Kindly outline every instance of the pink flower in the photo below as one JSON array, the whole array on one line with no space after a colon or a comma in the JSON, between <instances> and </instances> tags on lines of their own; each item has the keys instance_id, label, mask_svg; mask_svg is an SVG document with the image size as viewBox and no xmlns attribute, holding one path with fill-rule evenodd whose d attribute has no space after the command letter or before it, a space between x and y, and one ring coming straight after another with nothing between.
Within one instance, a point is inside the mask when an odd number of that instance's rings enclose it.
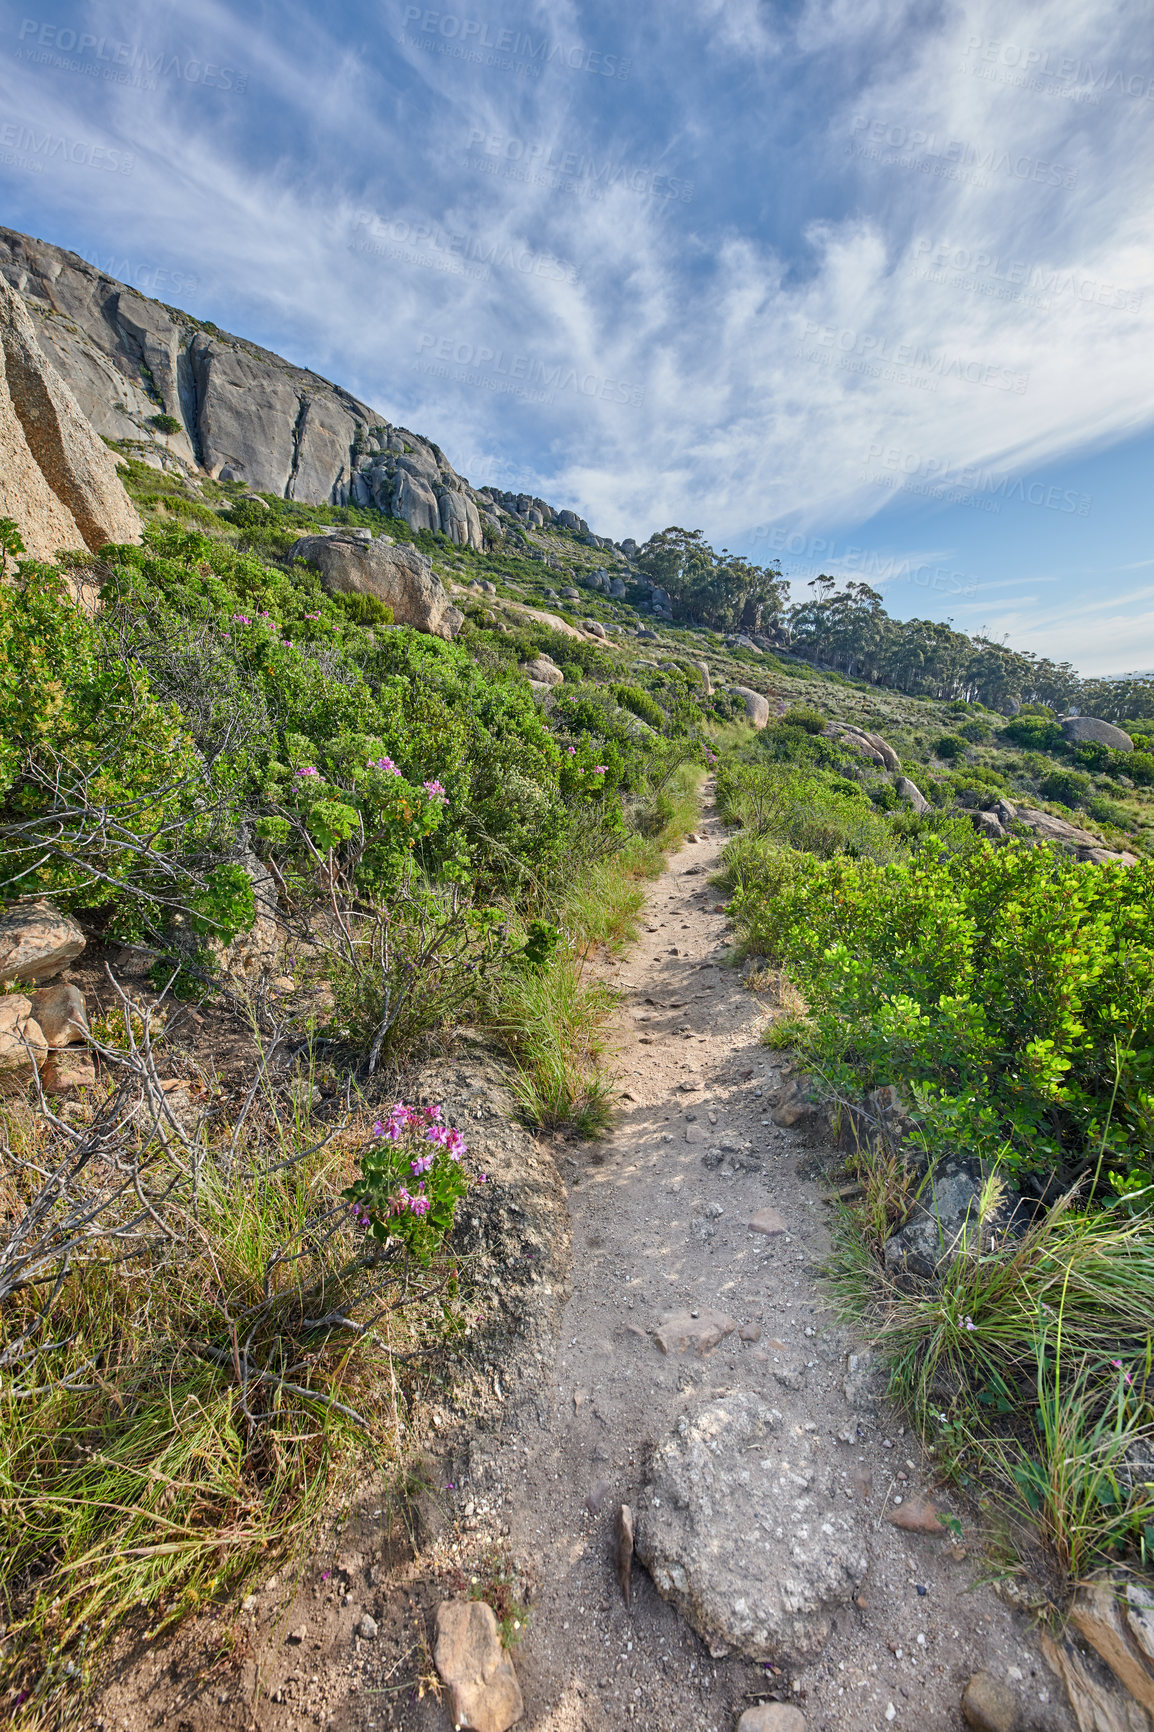
<instances>
[{"instance_id":1,"label":"pink flower","mask_svg":"<svg viewBox=\"0 0 1154 1732\"><path fill-rule=\"evenodd\" d=\"M447 794L442 784L437 780L425 781L423 785L428 795L443 804L447 803Z\"/></svg>"},{"instance_id":2,"label":"pink flower","mask_svg":"<svg viewBox=\"0 0 1154 1732\"><path fill-rule=\"evenodd\" d=\"M569 755L576 755L576 748L571 745L567 748Z\"/></svg>"},{"instance_id":3,"label":"pink flower","mask_svg":"<svg viewBox=\"0 0 1154 1732\"><path fill-rule=\"evenodd\" d=\"M319 771L313 766L307 766L297 769L296 773L297 777L315 778L319 779L320 775Z\"/></svg>"},{"instance_id":4,"label":"pink flower","mask_svg":"<svg viewBox=\"0 0 1154 1732\"><path fill-rule=\"evenodd\" d=\"M602 774L607 773L608 767L603 765L593 766L593 773Z\"/></svg>"},{"instance_id":5,"label":"pink flower","mask_svg":"<svg viewBox=\"0 0 1154 1732\"><path fill-rule=\"evenodd\" d=\"M418 1156L411 1164L410 1169L414 1175L421 1175L429 1171L433 1164L433 1155Z\"/></svg>"},{"instance_id":6,"label":"pink flower","mask_svg":"<svg viewBox=\"0 0 1154 1732\"><path fill-rule=\"evenodd\" d=\"M390 758L386 756L382 759L369 761L369 767L375 767L387 773L391 773L393 776L400 777L401 773Z\"/></svg>"}]
</instances>

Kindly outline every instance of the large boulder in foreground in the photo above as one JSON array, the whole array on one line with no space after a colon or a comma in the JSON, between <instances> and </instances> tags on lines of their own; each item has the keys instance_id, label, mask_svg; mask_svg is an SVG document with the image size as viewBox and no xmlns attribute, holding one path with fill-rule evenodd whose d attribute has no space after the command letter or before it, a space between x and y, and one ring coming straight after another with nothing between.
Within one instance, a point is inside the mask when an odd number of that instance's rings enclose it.
<instances>
[{"instance_id":1,"label":"large boulder in foreground","mask_svg":"<svg viewBox=\"0 0 1154 1732\"><path fill-rule=\"evenodd\" d=\"M39 347L33 323L21 296L0 276L0 337L8 398L41 478L77 531L51 548L84 546L94 551L107 542L139 542L142 523L120 480L113 456L84 416L71 391ZM34 509L25 540L30 549L41 533ZM60 532L56 522L43 524L50 539ZM19 508L9 512L24 529L24 511Z\"/></svg>"},{"instance_id":2,"label":"large boulder in foreground","mask_svg":"<svg viewBox=\"0 0 1154 1732\"><path fill-rule=\"evenodd\" d=\"M289 551L289 559L302 559L319 570L326 586L332 593L373 596L393 609L394 622L450 641L463 624L463 615L452 605L427 556L413 547L390 544L382 539L365 540L346 534L323 536L306 536L297 541Z\"/></svg>"},{"instance_id":3,"label":"large boulder in foreground","mask_svg":"<svg viewBox=\"0 0 1154 1732\"><path fill-rule=\"evenodd\" d=\"M648 1482L635 1509L636 1547L658 1590L694 1625L716 1655L734 1649L753 1660L802 1665L820 1652L829 1636L833 1611L853 1599L868 1568L863 1518L854 1506L839 1505L828 1463L823 1464L813 1436L791 1426L786 1433L780 1414L749 1393L737 1392L691 1407L656 1446Z\"/></svg>"},{"instance_id":4,"label":"large boulder in foreground","mask_svg":"<svg viewBox=\"0 0 1154 1732\"><path fill-rule=\"evenodd\" d=\"M758 730L765 729L770 718L770 706L766 697L751 688L739 685L729 688L744 701L748 723Z\"/></svg>"},{"instance_id":5,"label":"large boulder in foreground","mask_svg":"<svg viewBox=\"0 0 1154 1732\"><path fill-rule=\"evenodd\" d=\"M1130 735L1120 728L1102 720L1090 717L1074 716L1064 718L1060 724L1066 740L1073 743L1100 743L1116 751L1128 753L1134 750L1134 743Z\"/></svg>"}]
</instances>

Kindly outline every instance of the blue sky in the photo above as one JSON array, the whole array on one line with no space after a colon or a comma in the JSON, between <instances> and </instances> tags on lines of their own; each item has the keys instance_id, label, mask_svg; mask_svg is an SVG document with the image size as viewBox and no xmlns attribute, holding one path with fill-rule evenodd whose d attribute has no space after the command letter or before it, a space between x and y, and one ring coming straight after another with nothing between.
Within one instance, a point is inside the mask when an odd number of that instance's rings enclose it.
<instances>
[{"instance_id":1,"label":"blue sky","mask_svg":"<svg viewBox=\"0 0 1154 1732\"><path fill-rule=\"evenodd\" d=\"M1154 564L1149 505L1154 436L1154 41L1147 8L1129 4L934 5L926 0L667 0L660 6L453 0L456 10L395 3L111 5L0 4L0 181L4 222L80 252L145 290L326 373L396 420L437 440L469 479L537 492L618 538L678 523L782 568L800 587L819 571L868 578L896 614L944 617L1100 673L1154 667Z\"/></svg>"}]
</instances>

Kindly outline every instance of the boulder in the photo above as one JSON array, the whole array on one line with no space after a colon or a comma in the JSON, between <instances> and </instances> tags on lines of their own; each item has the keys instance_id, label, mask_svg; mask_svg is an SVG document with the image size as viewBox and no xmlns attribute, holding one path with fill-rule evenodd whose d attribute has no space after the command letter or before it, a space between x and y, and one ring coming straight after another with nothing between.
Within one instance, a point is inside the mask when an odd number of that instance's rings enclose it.
<instances>
[{"instance_id":1,"label":"boulder","mask_svg":"<svg viewBox=\"0 0 1154 1732\"><path fill-rule=\"evenodd\" d=\"M638 1553L659 1592L691 1622L716 1656L734 1649L754 1661L802 1665L820 1653L830 1633L833 1611L854 1599L868 1566L863 1517L856 1505L839 1507L830 1472L813 1437L799 1430L779 1440L782 1417L752 1393L736 1392L692 1406L658 1443L636 1513Z\"/></svg>"},{"instance_id":2,"label":"boulder","mask_svg":"<svg viewBox=\"0 0 1154 1732\"><path fill-rule=\"evenodd\" d=\"M584 630L591 635L603 640L606 639L607 635L604 625L597 621L589 619L585 619L582 623Z\"/></svg>"},{"instance_id":3,"label":"boulder","mask_svg":"<svg viewBox=\"0 0 1154 1732\"><path fill-rule=\"evenodd\" d=\"M85 939L77 923L44 898L32 898L14 903L0 915L0 986L14 981L33 982L51 979L78 957L85 947Z\"/></svg>"},{"instance_id":4,"label":"boulder","mask_svg":"<svg viewBox=\"0 0 1154 1732\"><path fill-rule=\"evenodd\" d=\"M703 660L690 663L702 674L704 695L711 696L713 692L709 664Z\"/></svg>"},{"instance_id":5,"label":"boulder","mask_svg":"<svg viewBox=\"0 0 1154 1732\"><path fill-rule=\"evenodd\" d=\"M562 670L554 664L552 660L544 654L529 662L522 664L521 670L531 682L551 687L563 683L564 677Z\"/></svg>"},{"instance_id":6,"label":"boulder","mask_svg":"<svg viewBox=\"0 0 1154 1732\"><path fill-rule=\"evenodd\" d=\"M896 787L899 796L908 802L919 815L926 813L930 810L930 805L914 782L902 774L897 780Z\"/></svg>"},{"instance_id":7,"label":"boulder","mask_svg":"<svg viewBox=\"0 0 1154 1732\"><path fill-rule=\"evenodd\" d=\"M932 1172L904 1225L886 1242L884 1257L886 1267L896 1273L909 1273L929 1279L961 1255L980 1250L986 1253L1028 1224L1028 1210L1018 1194L1005 1192L982 1219L980 1209L984 1183L980 1170L966 1162L949 1160Z\"/></svg>"},{"instance_id":8,"label":"boulder","mask_svg":"<svg viewBox=\"0 0 1154 1732\"><path fill-rule=\"evenodd\" d=\"M29 999L19 994L0 995L0 1090L27 1083L48 1057L48 1048L43 1033L32 1016Z\"/></svg>"},{"instance_id":9,"label":"boulder","mask_svg":"<svg viewBox=\"0 0 1154 1732\"><path fill-rule=\"evenodd\" d=\"M40 1082L46 1094L67 1096L75 1094L79 1089L93 1086L97 1080L92 1055L86 1050L78 1048L64 1048L48 1052L40 1071Z\"/></svg>"},{"instance_id":10,"label":"boulder","mask_svg":"<svg viewBox=\"0 0 1154 1732\"><path fill-rule=\"evenodd\" d=\"M970 815L972 823L977 831L992 841L998 842L1004 840L1006 836L1006 831L994 811L974 810Z\"/></svg>"},{"instance_id":11,"label":"boulder","mask_svg":"<svg viewBox=\"0 0 1154 1732\"><path fill-rule=\"evenodd\" d=\"M1136 864L1136 857L1126 851L1115 852L1104 848L1099 838L1081 828L1042 810L1021 806L1013 809L1015 820L1041 839L1051 843L1080 862Z\"/></svg>"},{"instance_id":12,"label":"boulder","mask_svg":"<svg viewBox=\"0 0 1154 1732\"><path fill-rule=\"evenodd\" d=\"M51 562L60 549L80 549L85 543L73 515L56 495L43 475L29 446L8 385L3 350L0 345L0 516L9 517L16 523L28 557Z\"/></svg>"},{"instance_id":13,"label":"boulder","mask_svg":"<svg viewBox=\"0 0 1154 1732\"><path fill-rule=\"evenodd\" d=\"M383 540L362 541L347 534L332 536L304 536L289 549L289 559L302 559L319 570L327 589L334 593L372 595L392 608L395 623L450 640L463 624L463 616L450 602L426 555L411 547L386 544Z\"/></svg>"},{"instance_id":14,"label":"boulder","mask_svg":"<svg viewBox=\"0 0 1154 1732\"><path fill-rule=\"evenodd\" d=\"M764 729L770 718L770 706L766 697L750 688L743 686L735 686L730 689L743 700L748 721L757 730Z\"/></svg>"},{"instance_id":15,"label":"boulder","mask_svg":"<svg viewBox=\"0 0 1154 1732\"><path fill-rule=\"evenodd\" d=\"M40 348L34 326L21 296L0 276L0 345L3 349L7 392L22 429L28 448L45 482L77 526L84 546L94 551L107 542L140 542L142 523L120 480L112 454L87 421L72 392Z\"/></svg>"},{"instance_id":16,"label":"boulder","mask_svg":"<svg viewBox=\"0 0 1154 1732\"><path fill-rule=\"evenodd\" d=\"M1071 716L1063 719L1060 724L1065 738L1072 743L1100 743L1118 752L1128 753L1134 750L1134 742L1130 735L1117 726L1095 718L1080 716Z\"/></svg>"},{"instance_id":17,"label":"boulder","mask_svg":"<svg viewBox=\"0 0 1154 1732\"><path fill-rule=\"evenodd\" d=\"M623 579L616 575L610 582L608 588L608 593L611 598L617 600L624 599L627 593L627 588Z\"/></svg>"},{"instance_id":18,"label":"boulder","mask_svg":"<svg viewBox=\"0 0 1154 1732\"><path fill-rule=\"evenodd\" d=\"M512 1663L502 1646L494 1612L484 1601L453 1600L442 1603L437 1609L434 1659L438 1672L450 1692L452 1724L457 1728L469 1728L476 1732L505 1732L523 1716L523 1702Z\"/></svg>"},{"instance_id":19,"label":"boulder","mask_svg":"<svg viewBox=\"0 0 1154 1732\"><path fill-rule=\"evenodd\" d=\"M60 1048L84 1042L88 1033L88 1022L84 998L77 987L65 981L55 981L50 985L37 989L30 995L32 1014L41 1029L50 1048Z\"/></svg>"}]
</instances>

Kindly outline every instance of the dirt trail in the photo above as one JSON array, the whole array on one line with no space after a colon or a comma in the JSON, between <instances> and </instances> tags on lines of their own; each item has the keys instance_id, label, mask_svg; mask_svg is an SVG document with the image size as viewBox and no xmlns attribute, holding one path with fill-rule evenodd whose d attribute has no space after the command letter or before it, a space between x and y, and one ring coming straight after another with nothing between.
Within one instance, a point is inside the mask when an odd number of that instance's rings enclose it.
<instances>
[{"instance_id":1,"label":"dirt trail","mask_svg":"<svg viewBox=\"0 0 1154 1732\"><path fill-rule=\"evenodd\" d=\"M1024 1618L975 1581L976 1561L941 1539L900 1533L883 1518L896 1499L932 1487L932 1466L887 1409L846 1383L851 1340L824 1305L815 1274L829 1245L829 1212L804 1158L819 1146L803 1131L774 1127L765 1099L782 1068L779 1056L758 1045L766 1011L724 960L729 934L708 877L717 867L724 829L713 813L652 888L642 939L615 973L624 992L619 1057L625 1110L609 1143L588 1148L565 1164L573 1229L573 1278L547 1401L475 1448L458 1499L464 1528L503 1506L511 1549L534 1563L538 1586L528 1630L514 1655L526 1702L525 1732L594 1732L633 1724L675 1732L730 1732L743 1708L774 1694L801 1703L811 1726L824 1728L961 1727L961 1693L974 1670L987 1667L1016 1693L1023 1727L1067 1728L1073 1724ZM649 1448L691 1399L735 1389L760 1393L818 1439L845 1497L868 1501L870 1569L858 1604L841 1612L821 1660L788 1678L732 1657L716 1661L635 1563L633 1609L627 1611L614 1574L615 1509L637 1497ZM708 1356L664 1356L650 1334L665 1311L716 1306L761 1335L756 1343L732 1334ZM748 1232L750 1217L768 1204L781 1211L789 1232L772 1240ZM419 1725L448 1728L446 1711L422 1703ZM710 1142L724 1155L720 1166L702 1164Z\"/></svg>"},{"instance_id":2,"label":"dirt trail","mask_svg":"<svg viewBox=\"0 0 1154 1732\"><path fill-rule=\"evenodd\" d=\"M708 877L717 867L725 830L713 812L652 887L640 942L612 972L624 995L617 1038L623 1113L610 1140L560 1153L572 1230L572 1275L554 1358L549 1349L567 1255L564 1209L547 1152L530 1144L503 1157L538 1173L539 1207L506 1211L507 1218L535 1216L537 1252L557 1286L533 1273L544 1308L490 1384L491 1429L466 1431L435 1414L451 1433L420 1554L381 1542L381 1508L365 1507L348 1525L332 1559L311 1558L287 1603L272 1580L246 1604L234 1657L204 1665L212 1624L129 1666L126 1686L104 1697L104 1732L326 1729L330 1732L450 1732L447 1706L419 1684L432 1675L429 1639L437 1600L463 1588L494 1552L516 1561L533 1586L531 1617L513 1653L525 1701L523 1732L732 1732L743 1709L771 1696L795 1701L820 1732L895 1732L962 1727L960 1696L973 1672L986 1667L1018 1698L1017 1732L1073 1732L1073 1720L1024 1617L977 1580L978 1560L945 1538L901 1533L884 1518L913 1493L933 1489L933 1465L878 1399L858 1342L834 1320L817 1278L830 1243L830 1216L816 1178L824 1148L816 1133L774 1126L768 1102L784 1061L758 1043L767 1010L725 961L731 936ZM637 1502L651 1448L690 1402L740 1389L781 1410L783 1435L802 1439L831 1497L865 1505L869 1569L857 1602L841 1610L819 1661L788 1674L730 1656L716 1660L634 1561L632 1609L626 1609L613 1565L616 1509ZM713 1307L742 1324L709 1354L662 1354L653 1334L665 1312ZM508 1141L510 1108L459 1076L461 1107ZM785 1218L784 1236L750 1233L751 1216L770 1206ZM485 1279L505 1291L498 1265L505 1248Z\"/></svg>"}]
</instances>

